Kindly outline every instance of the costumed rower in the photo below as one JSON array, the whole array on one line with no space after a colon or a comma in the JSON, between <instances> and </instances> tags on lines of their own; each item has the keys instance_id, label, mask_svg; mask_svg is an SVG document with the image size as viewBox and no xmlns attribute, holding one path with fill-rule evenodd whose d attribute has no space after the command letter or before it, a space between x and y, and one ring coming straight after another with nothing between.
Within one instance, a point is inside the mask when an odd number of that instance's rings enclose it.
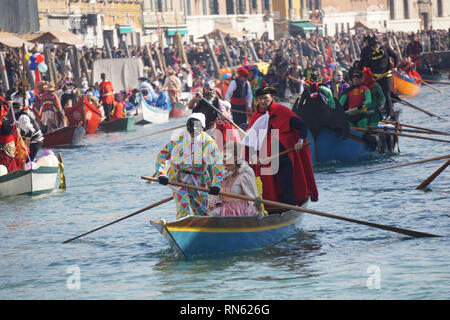
<instances>
[{"instance_id":1,"label":"costumed rower","mask_svg":"<svg viewBox=\"0 0 450 320\"><path fill-rule=\"evenodd\" d=\"M379 84L375 80L369 68L365 68L362 70L363 76L363 83L368 87L371 92L371 103L367 104L368 115L367 124L369 126L378 126L379 121L382 120L382 112L384 111L385 97L383 93L382 89Z\"/></svg>"},{"instance_id":2,"label":"costumed rower","mask_svg":"<svg viewBox=\"0 0 450 320\"><path fill-rule=\"evenodd\" d=\"M391 95L392 79L393 73L397 70L395 67L391 69L391 62L390 60L392 57L394 67L398 64L398 58L395 52L390 48L386 46L380 46L379 42L376 37L372 37L368 42L371 49L370 54L361 61L361 68L366 67L370 68L376 80L383 90L386 99L385 106L385 114L392 117L393 113Z\"/></svg>"},{"instance_id":3,"label":"costumed rower","mask_svg":"<svg viewBox=\"0 0 450 320\"><path fill-rule=\"evenodd\" d=\"M66 127L67 120L64 114L59 100L57 96L54 92L56 89L53 83L45 83L42 87L43 93L39 97L39 102L40 106L39 113L39 117L41 125L41 129L44 134Z\"/></svg>"},{"instance_id":4,"label":"costumed rower","mask_svg":"<svg viewBox=\"0 0 450 320\"><path fill-rule=\"evenodd\" d=\"M167 185L169 180L172 181L193 184L202 187L206 187L210 185L208 193L182 188L178 188L174 190L174 196L177 207L177 220L189 215L197 215L201 216L208 215L208 207L210 199L210 195L218 195L221 187L223 166L221 153L219 151L215 142L203 129L205 126L205 116L201 113L194 113L188 117L186 125L186 130L168 143L160 152L157 156L156 165L156 172L160 184Z\"/></svg>"},{"instance_id":5,"label":"costumed rower","mask_svg":"<svg viewBox=\"0 0 450 320\"><path fill-rule=\"evenodd\" d=\"M329 108L335 109L335 101L333 95L331 91L328 87L321 83L321 77L317 71L313 71L310 77L310 81L308 80L304 82L307 86L310 94L312 98L320 98L326 103L331 107Z\"/></svg>"},{"instance_id":6,"label":"costumed rower","mask_svg":"<svg viewBox=\"0 0 450 320\"><path fill-rule=\"evenodd\" d=\"M233 120L237 125L247 123L247 117L245 112L252 112L252 104L253 96L251 91L251 87L247 79L248 77L248 70L242 67L237 70L238 76L236 79L232 80L225 95L225 100L230 102ZM235 110L241 112L232 112Z\"/></svg>"},{"instance_id":7,"label":"costumed rower","mask_svg":"<svg viewBox=\"0 0 450 320\"><path fill-rule=\"evenodd\" d=\"M351 126L356 126L360 128L367 128L367 106L372 103L371 98L371 92L367 86L363 82L363 77L362 72L358 69L353 71L351 76L352 80L352 84L344 93L338 102L344 107L344 110L347 110L348 119Z\"/></svg>"},{"instance_id":8,"label":"costumed rower","mask_svg":"<svg viewBox=\"0 0 450 320\"><path fill-rule=\"evenodd\" d=\"M248 157L252 157L254 150L258 151L259 155L270 156L291 148L297 150L279 157L279 166L273 165L274 160L269 164L261 166L253 165L255 175L261 178L263 189L263 199L295 205L301 205L310 198L313 202L318 200L318 193L312 168L312 161L309 147L303 147L304 142L306 142L307 128L305 123L294 113L288 108L275 102L273 96L277 94L276 88L271 87L259 88L255 93L259 102L257 110L253 115L249 125L249 131L242 141L248 148ZM271 149L278 144L278 152ZM250 165L256 162L250 158ZM274 209L266 205L266 209Z\"/></svg>"}]
</instances>

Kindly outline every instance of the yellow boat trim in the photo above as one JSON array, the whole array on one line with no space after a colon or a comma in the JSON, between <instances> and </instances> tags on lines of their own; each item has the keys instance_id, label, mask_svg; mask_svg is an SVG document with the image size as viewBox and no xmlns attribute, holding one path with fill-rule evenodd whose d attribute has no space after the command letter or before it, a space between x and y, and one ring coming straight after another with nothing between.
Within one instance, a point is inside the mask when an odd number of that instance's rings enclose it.
<instances>
[{"instance_id":1,"label":"yellow boat trim","mask_svg":"<svg viewBox=\"0 0 450 320\"><path fill-rule=\"evenodd\" d=\"M297 218L296 220L281 224L273 226L262 227L244 228L205 228L197 227L199 228L189 227L166 226L168 231L189 232L198 232L217 233L221 233L244 232L258 232L263 231L280 228L296 223L298 220Z\"/></svg>"}]
</instances>

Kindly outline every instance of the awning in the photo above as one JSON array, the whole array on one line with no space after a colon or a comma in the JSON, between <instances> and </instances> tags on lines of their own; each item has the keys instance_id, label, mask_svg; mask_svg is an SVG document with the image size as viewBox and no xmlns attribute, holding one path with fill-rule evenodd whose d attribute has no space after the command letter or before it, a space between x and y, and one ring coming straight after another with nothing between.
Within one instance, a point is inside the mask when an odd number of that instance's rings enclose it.
<instances>
[{"instance_id":1,"label":"awning","mask_svg":"<svg viewBox=\"0 0 450 320\"><path fill-rule=\"evenodd\" d=\"M119 26L119 33L123 34L126 33L132 33L133 29L131 26Z\"/></svg>"},{"instance_id":2,"label":"awning","mask_svg":"<svg viewBox=\"0 0 450 320\"><path fill-rule=\"evenodd\" d=\"M307 33L316 31L317 27L321 35L323 31L323 28L308 21L300 21L298 22L290 22L290 27L297 28L303 28L304 32Z\"/></svg>"},{"instance_id":3,"label":"awning","mask_svg":"<svg viewBox=\"0 0 450 320\"><path fill-rule=\"evenodd\" d=\"M58 44L71 45L75 45L83 46L87 45L87 43L80 39L74 34L68 31L54 31L50 32L47 32L31 40L30 41L30 42L37 43L44 43L42 44L49 43Z\"/></svg>"},{"instance_id":4,"label":"awning","mask_svg":"<svg viewBox=\"0 0 450 320\"><path fill-rule=\"evenodd\" d=\"M21 38L16 36L13 34L5 32L0 32L0 44L1 44L7 47L13 48L17 48L22 47L23 43L27 46L33 46L33 44Z\"/></svg>"},{"instance_id":5,"label":"awning","mask_svg":"<svg viewBox=\"0 0 450 320\"><path fill-rule=\"evenodd\" d=\"M187 34L188 34L188 30L185 28L181 28L183 29L179 28L180 29L173 28L168 28L167 31L167 35L169 36L173 36L177 31L180 35Z\"/></svg>"}]
</instances>

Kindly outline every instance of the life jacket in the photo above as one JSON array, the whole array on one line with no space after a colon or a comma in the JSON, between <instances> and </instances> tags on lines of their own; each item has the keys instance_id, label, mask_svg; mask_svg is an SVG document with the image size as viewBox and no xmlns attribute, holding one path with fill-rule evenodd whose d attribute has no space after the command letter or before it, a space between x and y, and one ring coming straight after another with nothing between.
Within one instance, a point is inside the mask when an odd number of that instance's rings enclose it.
<instances>
[{"instance_id":1,"label":"life jacket","mask_svg":"<svg viewBox=\"0 0 450 320\"><path fill-rule=\"evenodd\" d=\"M362 84L358 86L353 86L348 89L350 89L347 94L348 94L348 110L352 110L355 109L362 104L365 100L365 91L369 88L363 84Z\"/></svg>"},{"instance_id":2,"label":"life jacket","mask_svg":"<svg viewBox=\"0 0 450 320\"><path fill-rule=\"evenodd\" d=\"M236 87L234 91L230 100L230 104L240 106L246 105L246 99L248 88L248 83L247 81L243 82L239 79L235 79Z\"/></svg>"},{"instance_id":3,"label":"life jacket","mask_svg":"<svg viewBox=\"0 0 450 320\"><path fill-rule=\"evenodd\" d=\"M111 120L122 118L124 116L123 107L122 103L116 101L114 104L112 109L110 113L111 117Z\"/></svg>"}]
</instances>

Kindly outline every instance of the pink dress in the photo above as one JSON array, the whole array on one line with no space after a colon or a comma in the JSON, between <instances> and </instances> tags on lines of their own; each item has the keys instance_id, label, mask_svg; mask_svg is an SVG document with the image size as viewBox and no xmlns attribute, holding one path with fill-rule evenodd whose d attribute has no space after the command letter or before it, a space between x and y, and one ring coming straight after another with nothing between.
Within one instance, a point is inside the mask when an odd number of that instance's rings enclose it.
<instances>
[{"instance_id":1,"label":"pink dress","mask_svg":"<svg viewBox=\"0 0 450 320\"><path fill-rule=\"evenodd\" d=\"M231 198L224 196L215 196L210 203L210 216L254 216L259 214L253 202L249 201ZM258 193L255 181L255 176L253 171L245 161L240 167L237 175L225 177L222 183L221 190L226 192L244 195L254 198L258 197Z\"/></svg>"}]
</instances>

